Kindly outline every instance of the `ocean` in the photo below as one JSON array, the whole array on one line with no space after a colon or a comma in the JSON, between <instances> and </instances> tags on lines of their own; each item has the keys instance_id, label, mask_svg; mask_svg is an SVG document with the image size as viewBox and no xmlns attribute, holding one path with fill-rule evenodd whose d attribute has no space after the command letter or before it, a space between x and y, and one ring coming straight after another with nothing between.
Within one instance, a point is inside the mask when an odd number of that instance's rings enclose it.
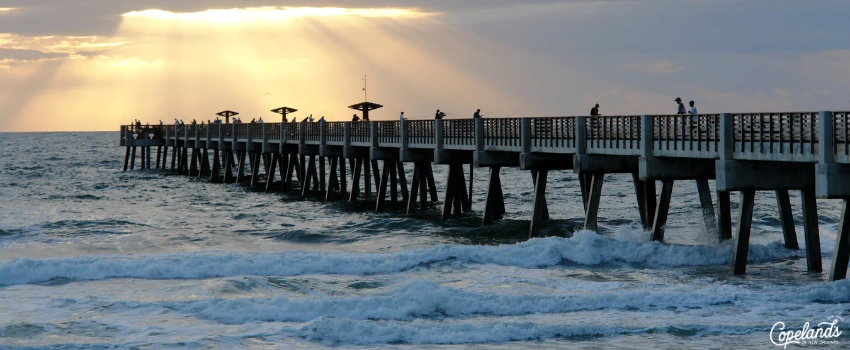
<instances>
[{"instance_id":1,"label":"ocean","mask_svg":"<svg viewBox=\"0 0 850 350\"><path fill-rule=\"evenodd\" d=\"M530 173L511 168L502 170L507 215L494 226L479 227L488 169L475 169L473 213L441 223L438 207L409 217L396 205L384 214L374 214L373 203L326 202L287 194L267 193L238 184L219 184L153 170L121 171L123 152L117 132L0 133L0 348L266 349L271 348L482 348L486 349L613 348L777 348L780 321L786 331L836 320L841 336L817 339L809 348L847 347L850 342L850 281L828 282L841 201L818 200L819 221L824 273L806 273L805 250L785 249L773 192L757 193L747 275L735 277L731 271L732 242L718 243L704 228L694 181L676 182L664 244L652 241L641 228L630 175L607 175L600 206L599 232L582 231L583 214L577 177L570 171L550 172L547 196L552 220L545 225L543 238L527 240L533 190ZM791 194L800 245L804 245L799 191ZM434 165L437 187L443 191L447 166Z\"/></svg>"}]
</instances>

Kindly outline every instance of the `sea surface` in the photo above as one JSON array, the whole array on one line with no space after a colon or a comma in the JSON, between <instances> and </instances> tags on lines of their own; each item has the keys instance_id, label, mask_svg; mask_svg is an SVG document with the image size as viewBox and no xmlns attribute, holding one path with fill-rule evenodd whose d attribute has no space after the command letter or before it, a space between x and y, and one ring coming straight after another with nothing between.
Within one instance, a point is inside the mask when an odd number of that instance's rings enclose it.
<instances>
[{"instance_id":1,"label":"sea surface","mask_svg":"<svg viewBox=\"0 0 850 350\"><path fill-rule=\"evenodd\" d=\"M771 327L782 321L789 331L835 319L843 335L806 348L850 347L850 281L828 282L841 202L818 200L821 246L825 273L806 273L805 251L784 249L774 193L758 192L747 274L735 277L731 272L731 242L720 243L705 230L694 181L677 181L664 244L651 241L641 228L630 175L607 175L600 207L600 232L581 231L583 215L577 178L571 171L550 172L547 198L552 219L543 230L545 238L527 240L532 196L531 174L515 169L502 169L507 216L494 226L479 227L488 169L475 169L473 213L441 223L438 208L408 217L398 205L385 214L375 214L370 203L325 202L317 198L305 200L293 194L267 193L237 184L219 184L153 170L120 171L124 155L117 133L0 133L0 348L124 348L147 349L174 348L429 348L539 349L562 348L779 348L771 342ZM804 246L799 192L791 192L799 242ZM438 165L434 168L441 199L447 170Z\"/></svg>"}]
</instances>

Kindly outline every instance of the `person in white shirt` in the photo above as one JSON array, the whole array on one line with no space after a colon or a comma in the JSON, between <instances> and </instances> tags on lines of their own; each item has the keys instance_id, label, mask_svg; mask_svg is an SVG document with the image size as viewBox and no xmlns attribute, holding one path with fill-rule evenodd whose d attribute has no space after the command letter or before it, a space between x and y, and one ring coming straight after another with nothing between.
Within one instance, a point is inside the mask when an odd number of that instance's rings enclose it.
<instances>
[{"instance_id":1,"label":"person in white shirt","mask_svg":"<svg viewBox=\"0 0 850 350\"><path fill-rule=\"evenodd\" d=\"M695 107L695 103L692 99L689 103L690 107L689 114L698 114L697 111L697 110Z\"/></svg>"},{"instance_id":2,"label":"person in white shirt","mask_svg":"<svg viewBox=\"0 0 850 350\"><path fill-rule=\"evenodd\" d=\"M399 119L400 117L400 121L406 120L405 119L403 110L400 114Z\"/></svg>"},{"instance_id":3,"label":"person in white shirt","mask_svg":"<svg viewBox=\"0 0 850 350\"><path fill-rule=\"evenodd\" d=\"M312 114L310 114L308 118L309 123L310 122L314 122L314 120Z\"/></svg>"}]
</instances>

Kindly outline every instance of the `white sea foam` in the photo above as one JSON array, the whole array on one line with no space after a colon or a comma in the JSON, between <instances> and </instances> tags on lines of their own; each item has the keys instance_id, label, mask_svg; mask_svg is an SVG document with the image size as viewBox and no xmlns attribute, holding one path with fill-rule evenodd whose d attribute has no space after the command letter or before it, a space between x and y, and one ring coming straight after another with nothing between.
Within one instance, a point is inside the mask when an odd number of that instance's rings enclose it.
<instances>
[{"instance_id":1,"label":"white sea foam","mask_svg":"<svg viewBox=\"0 0 850 350\"><path fill-rule=\"evenodd\" d=\"M719 305L808 303L822 301L831 303L850 302L850 282L844 281L819 285L810 292L795 300L788 300L787 295L798 291L798 287L776 288L769 293L749 290L736 285L719 285L692 291L693 285L683 286L674 285L636 290L618 290L594 293L587 295L560 295L480 293L442 286L430 281L416 280L403 283L384 292L369 296L292 299L283 297L273 298L211 299L166 304L168 308L224 323L235 324L258 321L305 322L324 316L331 316L349 319L365 319L412 320L418 318L453 318L477 315L506 316L605 310L651 311L656 310L684 310L715 307Z\"/></svg>"},{"instance_id":2,"label":"white sea foam","mask_svg":"<svg viewBox=\"0 0 850 350\"><path fill-rule=\"evenodd\" d=\"M333 317L321 317L297 330L296 334L308 340L317 341L327 344L355 344L362 345L396 343L429 344L454 344L485 343L579 337L600 337L642 333L669 333L676 334L684 330L695 336L738 334L745 334L763 330L760 328L752 328L733 326L681 325L674 327L642 327L583 325L566 325L544 324L532 322L502 322L498 321L480 322L435 322L427 320L416 320L411 322L395 321L356 320Z\"/></svg>"},{"instance_id":3,"label":"white sea foam","mask_svg":"<svg viewBox=\"0 0 850 350\"><path fill-rule=\"evenodd\" d=\"M254 321L304 322L324 316L331 316L352 319L377 319L410 320L422 317L430 318L459 317L474 315L505 316L602 310L606 309L623 310L656 310L674 308L698 308L729 303L763 301L764 295L751 293L738 287L723 285L693 293L682 287L667 287L660 289L633 291L612 291L587 295L545 295L526 293L515 295L472 292L443 286L430 281L416 280L403 283L382 293L370 296L293 299L283 297L273 298L217 299L170 303L166 307L224 323L237 324Z\"/></svg>"},{"instance_id":4,"label":"white sea foam","mask_svg":"<svg viewBox=\"0 0 850 350\"><path fill-rule=\"evenodd\" d=\"M597 265L607 263L622 263L646 266L699 266L728 264L731 260L731 241L715 246L668 245L657 242L628 242L597 235L590 231L580 231L570 238L553 237L533 240L511 245L488 246L444 245L431 248L390 253L332 253L310 252L248 253L219 253L215 252L167 254L135 256L98 256L40 259L19 259L0 262L0 285L36 283L59 278L78 280L96 280L110 278L187 279L250 275L273 276L286 276L306 274L332 274L365 275L400 272L416 267L449 260L456 260L466 263L479 263L530 268L550 267L566 261L583 265ZM751 244L748 260L752 263L779 260L801 256L799 251L786 250L778 241L767 245Z\"/></svg>"}]
</instances>

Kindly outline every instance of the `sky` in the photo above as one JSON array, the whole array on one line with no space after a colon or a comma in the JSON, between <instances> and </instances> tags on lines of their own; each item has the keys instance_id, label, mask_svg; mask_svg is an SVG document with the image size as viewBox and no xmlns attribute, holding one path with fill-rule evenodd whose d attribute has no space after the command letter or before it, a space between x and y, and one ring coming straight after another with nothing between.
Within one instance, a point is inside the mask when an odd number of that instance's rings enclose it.
<instances>
[{"instance_id":1,"label":"sky","mask_svg":"<svg viewBox=\"0 0 850 350\"><path fill-rule=\"evenodd\" d=\"M354 112L346 107L366 99L385 106L371 114L373 120L395 120L402 110L409 119L431 118L437 108L447 112L451 118L467 118L479 107L486 117L514 117L584 115L598 102L603 115L675 114L674 97L695 101L700 113L850 110L850 21L848 0L332 0L0 0L0 132L39 131L114 131L136 119L149 123L215 119L216 111L237 110L244 121L262 117L266 121L281 121L270 109L284 106L296 108L298 120L311 114L329 120L349 120Z\"/></svg>"}]
</instances>

